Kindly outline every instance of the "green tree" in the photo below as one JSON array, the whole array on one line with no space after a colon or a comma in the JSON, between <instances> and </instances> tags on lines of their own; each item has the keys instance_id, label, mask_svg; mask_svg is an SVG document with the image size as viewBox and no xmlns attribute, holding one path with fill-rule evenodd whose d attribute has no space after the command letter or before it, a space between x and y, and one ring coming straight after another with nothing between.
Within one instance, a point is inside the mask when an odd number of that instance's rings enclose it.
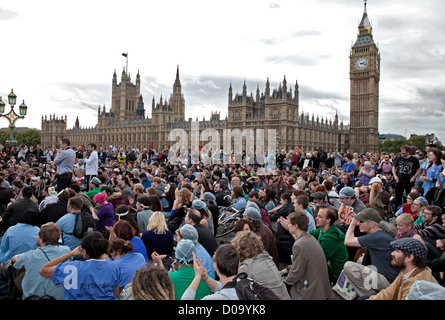
<instances>
[{"instance_id":1,"label":"green tree","mask_svg":"<svg viewBox=\"0 0 445 320\"><path fill-rule=\"evenodd\" d=\"M14 132L14 137L17 142L18 145L23 144L27 145L28 146L34 146L41 143L41 133L39 130L35 129L29 129L22 131L18 132ZM9 129L7 130L0 131L0 142L3 146L4 145L6 144L6 140L10 140L9 139L10 132Z\"/></svg>"},{"instance_id":2,"label":"green tree","mask_svg":"<svg viewBox=\"0 0 445 320\"><path fill-rule=\"evenodd\" d=\"M408 140L410 145L416 147L416 150L425 150L426 148L426 137L424 136L413 136Z\"/></svg>"},{"instance_id":3,"label":"green tree","mask_svg":"<svg viewBox=\"0 0 445 320\"><path fill-rule=\"evenodd\" d=\"M395 152L393 153L397 154L400 152L400 148L404 145L411 145L409 141L404 138L400 138L402 139L386 140L384 141L379 143L381 152L385 152L390 153Z\"/></svg>"}]
</instances>

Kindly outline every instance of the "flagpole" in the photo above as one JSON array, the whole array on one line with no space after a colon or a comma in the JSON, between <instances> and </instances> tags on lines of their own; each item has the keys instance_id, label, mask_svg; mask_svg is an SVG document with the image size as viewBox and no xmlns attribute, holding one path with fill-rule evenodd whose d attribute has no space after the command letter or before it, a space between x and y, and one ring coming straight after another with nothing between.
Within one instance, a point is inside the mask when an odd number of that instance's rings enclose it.
<instances>
[{"instance_id":1,"label":"flagpole","mask_svg":"<svg viewBox=\"0 0 445 320\"><path fill-rule=\"evenodd\" d=\"M127 51L126 58L126 68L127 78L128 76L128 53Z\"/></svg>"}]
</instances>

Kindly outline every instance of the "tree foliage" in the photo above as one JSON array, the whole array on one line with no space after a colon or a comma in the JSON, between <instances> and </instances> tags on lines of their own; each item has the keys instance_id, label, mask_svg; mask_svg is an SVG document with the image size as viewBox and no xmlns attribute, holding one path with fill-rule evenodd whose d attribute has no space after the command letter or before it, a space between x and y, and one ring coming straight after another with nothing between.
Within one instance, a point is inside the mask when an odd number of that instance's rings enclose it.
<instances>
[{"instance_id":1,"label":"tree foliage","mask_svg":"<svg viewBox=\"0 0 445 320\"><path fill-rule=\"evenodd\" d=\"M394 153L397 154L400 152L400 148L404 145L414 146L417 150L426 150L427 142L426 136L414 136L409 139L402 138L400 139L386 140L379 143L380 152ZM443 145L439 142L434 142L440 151L444 149Z\"/></svg>"},{"instance_id":2,"label":"tree foliage","mask_svg":"<svg viewBox=\"0 0 445 320\"><path fill-rule=\"evenodd\" d=\"M18 145L23 144L27 145L28 146L34 146L41 143L41 133L39 130L35 129L26 129L28 130L20 131L18 132L14 131L14 138L17 142ZM0 142L2 145L6 145L6 141L9 140L10 133L9 128L8 130L4 130L0 131Z\"/></svg>"}]
</instances>

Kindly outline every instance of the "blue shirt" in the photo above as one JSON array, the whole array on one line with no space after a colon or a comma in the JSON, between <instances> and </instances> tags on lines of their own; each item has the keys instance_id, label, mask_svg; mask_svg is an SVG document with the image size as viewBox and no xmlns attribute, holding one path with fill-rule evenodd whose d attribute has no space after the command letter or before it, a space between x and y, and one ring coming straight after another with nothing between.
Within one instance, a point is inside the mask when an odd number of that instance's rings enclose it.
<instances>
[{"instance_id":1,"label":"blue shirt","mask_svg":"<svg viewBox=\"0 0 445 320\"><path fill-rule=\"evenodd\" d=\"M141 182L144 188L144 190L150 187L151 187L152 180L148 178L145 179L141 181L143 182Z\"/></svg>"},{"instance_id":2,"label":"blue shirt","mask_svg":"<svg viewBox=\"0 0 445 320\"><path fill-rule=\"evenodd\" d=\"M148 257L146 248L144 242L137 236L135 236L129 241L133 244L135 253L139 253L143 255L145 259L145 261L148 261Z\"/></svg>"},{"instance_id":3,"label":"blue shirt","mask_svg":"<svg viewBox=\"0 0 445 320\"><path fill-rule=\"evenodd\" d=\"M119 267L122 272L122 282L119 283L121 292L124 286L131 282L137 270L147 266L147 263L145 259L142 254L135 252L131 252L133 253L128 253L119 258L115 259L114 261Z\"/></svg>"},{"instance_id":4,"label":"blue shirt","mask_svg":"<svg viewBox=\"0 0 445 320\"><path fill-rule=\"evenodd\" d=\"M52 281L57 285L62 284L65 290L64 297L65 300L118 300L114 294L114 290L123 280L122 272L117 264L113 261L107 259L103 260L89 259L91 260L81 261L79 260L61 263L56 266L52 275Z\"/></svg>"},{"instance_id":5,"label":"blue shirt","mask_svg":"<svg viewBox=\"0 0 445 320\"><path fill-rule=\"evenodd\" d=\"M53 297L57 300L64 300L64 289L62 285L55 285L51 279L41 276L39 272L42 267L49 261L57 258L69 252L70 250L68 246L49 245L47 246L28 251L19 255L18 255L16 263L12 266L17 269L25 268L26 272L22 281L23 296L21 297L24 299L32 295L36 295L40 296L45 295L49 295Z\"/></svg>"},{"instance_id":6,"label":"blue shirt","mask_svg":"<svg viewBox=\"0 0 445 320\"><path fill-rule=\"evenodd\" d=\"M59 219L56 223L56 225L58 225L62 232L62 243L67 246L72 250L73 250L80 245L80 241L81 239L76 237L72 234L74 229L76 216L75 214L67 213Z\"/></svg>"},{"instance_id":7,"label":"blue shirt","mask_svg":"<svg viewBox=\"0 0 445 320\"><path fill-rule=\"evenodd\" d=\"M432 165L426 172L426 177L430 178L435 179L441 183L441 179L440 174L441 174L442 164L437 164L439 165ZM424 190L424 194L423 195L424 197L431 188L435 187L436 183L436 181L424 181L424 182L422 186Z\"/></svg>"},{"instance_id":8,"label":"blue shirt","mask_svg":"<svg viewBox=\"0 0 445 320\"><path fill-rule=\"evenodd\" d=\"M211 257L207 251L200 243L196 244L196 251L197 259L203 261L203 266L206 268L208 276L209 276L214 279L215 279L215 273L213 261L212 257Z\"/></svg>"},{"instance_id":9,"label":"blue shirt","mask_svg":"<svg viewBox=\"0 0 445 320\"><path fill-rule=\"evenodd\" d=\"M39 227L23 223L19 223L15 225L8 228L1 240L0 251L0 262L5 262L9 260L14 256L28 251L37 248L37 236L39 231Z\"/></svg>"},{"instance_id":10,"label":"blue shirt","mask_svg":"<svg viewBox=\"0 0 445 320\"><path fill-rule=\"evenodd\" d=\"M246 199L245 201L244 197L239 197L235 199L235 201L234 208L239 211L243 210L243 208L244 210L247 204Z\"/></svg>"},{"instance_id":11,"label":"blue shirt","mask_svg":"<svg viewBox=\"0 0 445 320\"><path fill-rule=\"evenodd\" d=\"M307 231L315 230L316 229L316 225L315 220L312 214L307 210L305 210L305 214L308 216L309 220L308 228Z\"/></svg>"},{"instance_id":12,"label":"blue shirt","mask_svg":"<svg viewBox=\"0 0 445 320\"><path fill-rule=\"evenodd\" d=\"M356 167L354 163L352 161L348 164L347 162L344 163L342 167L342 171L346 173L355 172ZM353 183L354 179L354 175L353 173L350 177L350 179Z\"/></svg>"}]
</instances>

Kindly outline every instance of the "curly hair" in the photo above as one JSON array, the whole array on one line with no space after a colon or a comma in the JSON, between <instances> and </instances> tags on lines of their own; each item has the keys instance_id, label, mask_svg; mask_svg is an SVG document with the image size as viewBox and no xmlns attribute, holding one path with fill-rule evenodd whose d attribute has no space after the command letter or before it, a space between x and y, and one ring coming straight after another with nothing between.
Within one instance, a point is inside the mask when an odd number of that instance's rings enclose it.
<instances>
[{"instance_id":1,"label":"curly hair","mask_svg":"<svg viewBox=\"0 0 445 320\"><path fill-rule=\"evenodd\" d=\"M261 253L265 251L263 243L260 236L251 231L239 231L235 236L230 243L236 248L239 253L240 258L240 262L241 262L247 259L252 258Z\"/></svg>"}]
</instances>

